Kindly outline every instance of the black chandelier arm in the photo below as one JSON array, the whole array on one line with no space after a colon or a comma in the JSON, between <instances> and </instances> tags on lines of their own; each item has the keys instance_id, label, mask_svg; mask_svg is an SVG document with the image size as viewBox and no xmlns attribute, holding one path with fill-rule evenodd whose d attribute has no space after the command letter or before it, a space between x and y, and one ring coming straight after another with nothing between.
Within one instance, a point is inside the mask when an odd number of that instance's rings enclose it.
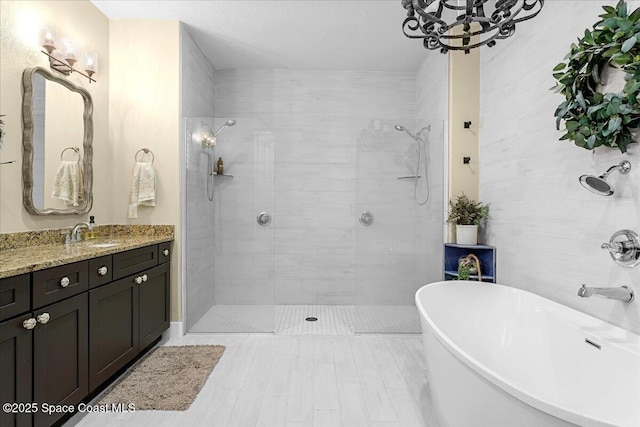
<instances>
[{"instance_id":1,"label":"black chandelier arm","mask_svg":"<svg viewBox=\"0 0 640 427\"><path fill-rule=\"evenodd\" d=\"M406 18L405 19L402 27L404 35L409 38L424 38L424 35L415 35L406 31L407 27L410 31L414 32L421 28L419 20L415 16L411 16Z\"/></svg>"},{"instance_id":2,"label":"black chandelier arm","mask_svg":"<svg viewBox=\"0 0 640 427\"><path fill-rule=\"evenodd\" d=\"M536 17L541 12L545 0L477 0L467 0L460 6L456 0L401 0L402 5L408 11L407 16L403 23L403 32L406 37L416 39L423 39L424 47L431 50L440 49L443 54L451 50L463 50L467 53L474 48L486 45L490 47L496 45L496 40L508 38L515 33L516 24ZM450 34L456 26L462 26L462 32L458 34ZM472 28L474 23L480 26ZM445 17L441 16L446 9ZM490 11L490 16L486 15Z\"/></svg>"}]
</instances>

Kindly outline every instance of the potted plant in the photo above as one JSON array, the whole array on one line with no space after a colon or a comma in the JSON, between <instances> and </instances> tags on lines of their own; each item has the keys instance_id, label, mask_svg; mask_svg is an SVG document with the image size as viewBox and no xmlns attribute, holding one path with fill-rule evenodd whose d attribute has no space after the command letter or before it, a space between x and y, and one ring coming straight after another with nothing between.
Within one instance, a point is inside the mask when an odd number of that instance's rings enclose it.
<instances>
[{"instance_id":1,"label":"potted plant","mask_svg":"<svg viewBox=\"0 0 640 427\"><path fill-rule=\"evenodd\" d=\"M450 207L448 221L456 224L456 243L460 244L473 245L477 245L478 226L484 222L488 216L489 206L471 199L463 193L456 198L455 202L451 201L449 203Z\"/></svg>"}]
</instances>

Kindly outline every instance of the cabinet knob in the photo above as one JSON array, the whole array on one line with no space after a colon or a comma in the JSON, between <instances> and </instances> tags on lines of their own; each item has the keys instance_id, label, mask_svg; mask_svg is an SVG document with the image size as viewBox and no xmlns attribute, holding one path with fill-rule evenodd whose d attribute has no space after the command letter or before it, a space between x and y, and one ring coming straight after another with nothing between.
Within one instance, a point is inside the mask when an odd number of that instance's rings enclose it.
<instances>
[{"instance_id":1,"label":"cabinet knob","mask_svg":"<svg viewBox=\"0 0 640 427\"><path fill-rule=\"evenodd\" d=\"M41 323L42 324L47 324L50 319L50 314L45 312L37 316L37 322Z\"/></svg>"},{"instance_id":2,"label":"cabinet knob","mask_svg":"<svg viewBox=\"0 0 640 427\"><path fill-rule=\"evenodd\" d=\"M23 326L24 328L29 330L34 329L37 324L37 323L36 319L32 318L26 319L28 320L23 321Z\"/></svg>"},{"instance_id":3,"label":"cabinet knob","mask_svg":"<svg viewBox=\"0 0 640 427\"><path fill-rule=\"evenodd\" d=\"M145 282L148 280L148 276L145 274L143 274L142 277L142 281Z\"/></svg>"},{"instance_id":4,"label":"cabinet knob","mask_svg":"<svg viewBox=\"0 0 640 427\"><path fill-rule=\"evenodd\" d=\"M61 287L66 288L70 283L70 282L69 278L65 276L60 281L60 285Z\"/></svg>"},{"instance_id":5,"label":"cabinet knob","mask_svg":"<svg viewBox=\"0 0 640 427\"><path fill-rule=\"evenodd\" d=\"M142 277L139 276L135 278L134 281L137 284L141 284L143 281Z\"/></svg>"},{"instance_id":6,"label":"cabinet knob","mask_svg":"<svg viewBox=\"0 0 640 427\"><path fill-rule=\"evenodd\" d=\"M163 254L164 256L168 256L170 252L169 249L165 249L163 252Z\"/></svg>"},{"instance_id":7,"label":"cabinet knob","mask_svg":"<svg viewBox=\"0 0 640 427\"><path fill-rule=\"evenodd\" d=\"M108 268L106 266L102 266L97 269L97 271L98 275L103 276L105 276L108 272Z\"/></svg>"}]
</instances>

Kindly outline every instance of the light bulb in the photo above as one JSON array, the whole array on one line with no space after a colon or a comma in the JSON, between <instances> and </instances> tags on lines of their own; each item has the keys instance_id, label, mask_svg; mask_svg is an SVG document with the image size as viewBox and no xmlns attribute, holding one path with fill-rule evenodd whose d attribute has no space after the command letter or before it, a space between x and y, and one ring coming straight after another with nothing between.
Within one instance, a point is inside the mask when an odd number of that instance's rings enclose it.
<instances>
[{"instance_id":1,"label":"light bulb","mask_svg":"<svg viewBox=\"0 0 640 427\"><path fill-rule=\"evenodd\" d=\"M98 56L96 52L85 52L83 56L84 58L84 68L87 74L91 76L98 71Z\"/></svg>"},{"instance_id":2,"label":"light bulb","mask_svg":"<svg viewBox=\"0 0 640 427\"><path fill-rule=\"evenodd\" d=\"M53 29L49 27L44 27L40 33L40 39L41 45L50 55L55 49L55 33Z\"/></svg>"},{"instance_id":3,"label":"light bulb","mask_svg":"<svg viewBox=\"0 0 640 427\"><path fill-rule=\"evenodd\" d=\"M75 50L71 41L70 40L65 38L66 39L62 39L63 49L63 57L68 64L72 67L77 61L77 58Z\"/></svg>"}]
</instances>

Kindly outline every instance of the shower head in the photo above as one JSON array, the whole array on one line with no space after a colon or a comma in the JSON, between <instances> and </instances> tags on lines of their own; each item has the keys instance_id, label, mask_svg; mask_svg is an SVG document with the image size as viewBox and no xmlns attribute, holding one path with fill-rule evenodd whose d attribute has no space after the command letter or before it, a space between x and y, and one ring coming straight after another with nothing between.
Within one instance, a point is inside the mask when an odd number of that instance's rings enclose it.
<instances>
[{"instance_id":1,"label":"shower head","mask_svg":"<svg viewBox=\"0 0 640 427\"><path fill-rule=\"evenodd\" d=\"M398 131L402 132L404 131L406 133L417 142L421 142L422 140L418 135L424 130L428 128L425 128L421 129L417 136L416 134L415 134L406 129L404 126L400 125L395 125L395 129Z\"/></svg>"},{"instance_id":2,"label":"shower head","mask_svg":"<svg viewBox=\"0 0 640 427\"><path fill-rule=\"evenodd\" d=\"M232 119L228 120L227 120L223 126L221 128L214 132L213 136L216 137L221 131L227 127L233 126L236 124L236 120Z\"/></svg>"},{"instance_id":3,"label":"shower head","mask_svg":"<svg viewBox=\"0 0 640 427\"><path fill-rule=\"evenodd\" d=\"M596 194L604 196L610 196L614 194L614 189L607 183L607 177L614 171L618 170L622 174L628 174L632 166L629 161L622 161L622 162L609 168L606 172L599 176L589 175L582 175L579 179L580 183L588 190Z\"/></svg>"}]
</instances>

